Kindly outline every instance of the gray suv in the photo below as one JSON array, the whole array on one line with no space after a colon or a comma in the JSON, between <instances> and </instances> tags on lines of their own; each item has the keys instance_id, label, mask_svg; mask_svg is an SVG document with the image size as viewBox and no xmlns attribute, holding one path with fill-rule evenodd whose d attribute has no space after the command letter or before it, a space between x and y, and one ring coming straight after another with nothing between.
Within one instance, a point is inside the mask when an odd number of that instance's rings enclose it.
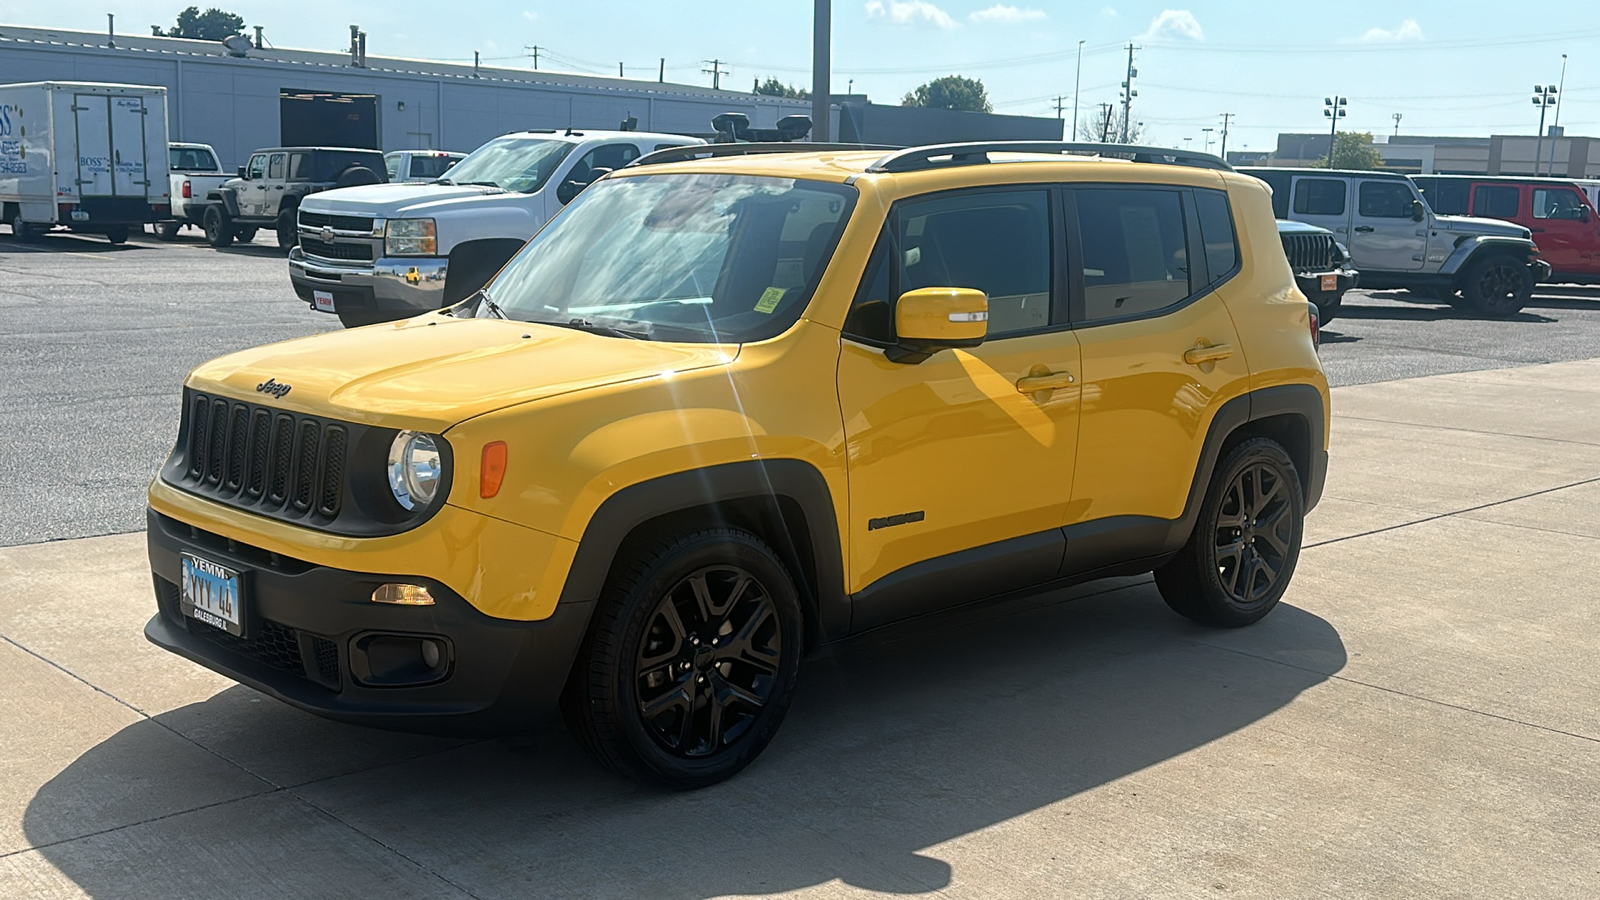
<instances>
[{"instance_id":1,"label":"gray suv","mask_svg":"<svg viewBox=\"0 0 1600 900\"><path fill-rule=\"evenodd\" d=\"M1395 173L1266 167L1238 169L1270 184L1276 217L1324 227L1348 247L1363 288L1400 289L1459 305L1489 317L1505 317L1517 313L1530 299L1534 284L1550 276L1550 266L1540 259L1528 228L1492 219L1438 215L1430 209L1407 176Z\"/></svg>"}]
</instances>

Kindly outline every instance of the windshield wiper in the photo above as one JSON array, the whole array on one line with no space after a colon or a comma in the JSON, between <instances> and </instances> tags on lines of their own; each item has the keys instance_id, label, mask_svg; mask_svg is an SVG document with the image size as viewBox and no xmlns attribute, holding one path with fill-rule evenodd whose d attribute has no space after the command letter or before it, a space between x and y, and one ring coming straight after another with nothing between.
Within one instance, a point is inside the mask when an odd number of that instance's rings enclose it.
<instances>
[{"instance_id":1,"label":"windshield wiper","mask_svg":"<svg viewBox=\"0 0 1600 900\"><path fill-rule=\"evenodd\" d=\"M651 336L647 326L645 330L630 330L599 324L591 320L580 318L574 318L565 323L555 322L548 323L562 327L566 327L614 337L618 337L639 340L650 340Z\"/></svg>"},{"instance_id":2,"label":"windshield wiper","mask_svg":"<svg viewBox=\"0 0 1600 900\"><path fill-rule=\"evenodd\" d=\"M496 303L491 299L485 290L481 289L474 293L481 306L486 309L494 316L503 320L510 320L509 315Z\"/></svg>"}]
</instances>

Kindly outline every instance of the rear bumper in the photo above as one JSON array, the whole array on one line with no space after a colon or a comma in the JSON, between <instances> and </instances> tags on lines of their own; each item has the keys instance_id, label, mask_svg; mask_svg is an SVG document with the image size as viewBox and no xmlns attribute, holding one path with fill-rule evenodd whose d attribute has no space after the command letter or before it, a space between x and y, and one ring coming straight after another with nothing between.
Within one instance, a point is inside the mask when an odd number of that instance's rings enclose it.
<instances>
[{"instance_id":1,"label":"rear bumper","mask_svg":"<svg viewBox=\"0 0 1600 900\"><path fill-rule=\"evenodd\" d=\"M308 256L301 247L295 247L289 254L290 277L297 294L309 304L314 303L313 291L326 291L333 295L336 309L343 311L358 311L380 315L388 319L399 319L438 309L443 305L445 283L448 270L448 258L381 258L374 261L349 263Z\"/></svg>"},{"instance_id":2,"label":"rear bumper","mask_svg":"<svg viewBox=\"0 0 1600 900\"><path fill-rule=\"evenodd\" d=\"M528 622L497 619L481 613L443 584L427 578L354 572L292 560L196 529L150 510L146 537L159 610L144 628L150 642L297 707L336 720L379 727L441 733L490 733L536 726L552 714L594 606L592 602L558 604L550 618ZM245 634L239 638L185 617L180 610L181 553L191 553L241 573ZM370 601L374 588L395 581L425 585L437 601L431 606L395 606ZM394 654L421 640L432 640L445 649L437 666L394 667Z\"/></svg>"},{"instance_id":3,"label":"rear bumper","mask_svg":"<svg viewBox=\"0 0 1600 900\"><path fill-rule=\"evenodd\" d=\"M1295 271L1295 278L1297 285L1305 296L1313 299L1327 295L1337 297L1358 286L1360 281L1360 273L1352 268L1345 267L1323 271ZM1324 290L1322 283L1324 276L1332 276L1336 286L1331 290Z\"/></svg>"}]
</instances>

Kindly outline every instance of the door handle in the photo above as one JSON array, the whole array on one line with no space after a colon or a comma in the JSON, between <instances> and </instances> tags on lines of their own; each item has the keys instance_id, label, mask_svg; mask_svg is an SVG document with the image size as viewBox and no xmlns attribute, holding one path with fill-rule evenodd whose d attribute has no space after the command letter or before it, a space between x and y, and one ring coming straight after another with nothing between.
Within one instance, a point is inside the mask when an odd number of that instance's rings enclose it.
<instances>
[{"instance_id":1,"label":"door handle","mask_svg":"<svg viewBox=\"0 0 1600 900\"><path fill-rule=\"evenodd\" d=\"M1193 365L1201 365L1214 362L1231 357L1234 351L1232 347L1226 344L1218 344L1214 345L1199 345L1184 352L1183 359L1185 363Z\"/></svg>"},{"instance_id":2,"label":"door handle","mask_svg":"<svg viewBox=\"0 0 1600 900\"><path fill-rule=\"evenodd\" d=\"M1072 373L1064 371L1060 372L1045 371L1040 373L1022 377L1017 380L1016 386L1019 393L1027 394L1066 387L1076 382ZM1043 369L1042 365L1035 369Z\"/></svg>"},{"instance_id":3,"label":"door handle","mask_svg":"<svg viewBox=\"0 0 1600 900\"><path fill-rule=\"evenodd\" d=\"M1359 233L1369 233L1375 231L1374 226L1356 226L1355 231Z\"/></svg>"},{"instance_id":4,"label":"door handle","mask_svg":"<svg viewBox=\"0 0 1600 900\"><path fill-rule=\"evenodd\" d=\"M279 185L274 188L277 190L284 190L284 186L283 185Z\"/></svg>"}]
</instances>

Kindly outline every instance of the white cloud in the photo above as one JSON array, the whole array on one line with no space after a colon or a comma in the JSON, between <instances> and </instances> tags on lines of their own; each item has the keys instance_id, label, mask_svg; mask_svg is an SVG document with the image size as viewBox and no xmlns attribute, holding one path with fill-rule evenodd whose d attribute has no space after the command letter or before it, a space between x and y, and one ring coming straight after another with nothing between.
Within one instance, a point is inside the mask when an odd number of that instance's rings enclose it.
<instances>
[{"instance_id":1,"label":"white cloud","mask_svg":"<svg viewBox=\"0 0 1600 900\"><path fill-rule=\"evenodd\" d=\"M1200 24L1192 13L1186 10L1177 10L1167 9L1158 14L1152 21L1146 32L1136 39L1141 40L1182 39L1204 41L1203 31Z\"/></svg>"},{"instance_id":2,"label":"white cloud","mask_svg":"<svg viewBox=\"0 0 1600 900\"><path fill-rule=\"evenodd\" d=\"M1016 6L997 3L990 7L970 13L968 17L972 22L983 23L1016 24L1029 21L1043 20L1048 16L1044 10L1032 8L1023 9Z\"/></svg>"},{"instance_id":3,"label":"white cloud","mask_svg":"<svg viewBox=\"0 0 1600 900\"><path fill-rule=\"evenodd\" d=\"M930 23L942 29L949 30L958 27L958 23L945 11L926 0L869 0L865 7L868 19L886 21L898 25L908 25L920 22Z\"/></svg>"},{"instance_id":4,"label":"white cloud","mask_svg":"<svg viewBox=\"0 0 1600 900\"><path fill-rule=\"evenodd\" d=\"M1101 8L1100 14L1102 17L1111 18L1116 18L1119 14L1115 8L1108 6Z\"/></svg>"},{"instance_id":5,"label":"white cloud","mask_svg":"<svg viewBox=\"0 0 1600 900\"><path fill-rule=\"evenodd\" d=\"M1364 43L1390 43L1423 40L1423 33L1418 23L1413 19L1406 19L1396 28L1391 30L1377 27L1371 28L1361 36L1360 41Z\"/></svg>"},{"instance_id":6,"label":"white cloud","mask_svg":"<svg viewBox=\"0 0 1600 900\"><path fill-rule=\"evenodd\" d=\"M528 10L524 10L520 13L524 19L531 22L538 20L538 13Z\"/></svg>"}]
</instances>

